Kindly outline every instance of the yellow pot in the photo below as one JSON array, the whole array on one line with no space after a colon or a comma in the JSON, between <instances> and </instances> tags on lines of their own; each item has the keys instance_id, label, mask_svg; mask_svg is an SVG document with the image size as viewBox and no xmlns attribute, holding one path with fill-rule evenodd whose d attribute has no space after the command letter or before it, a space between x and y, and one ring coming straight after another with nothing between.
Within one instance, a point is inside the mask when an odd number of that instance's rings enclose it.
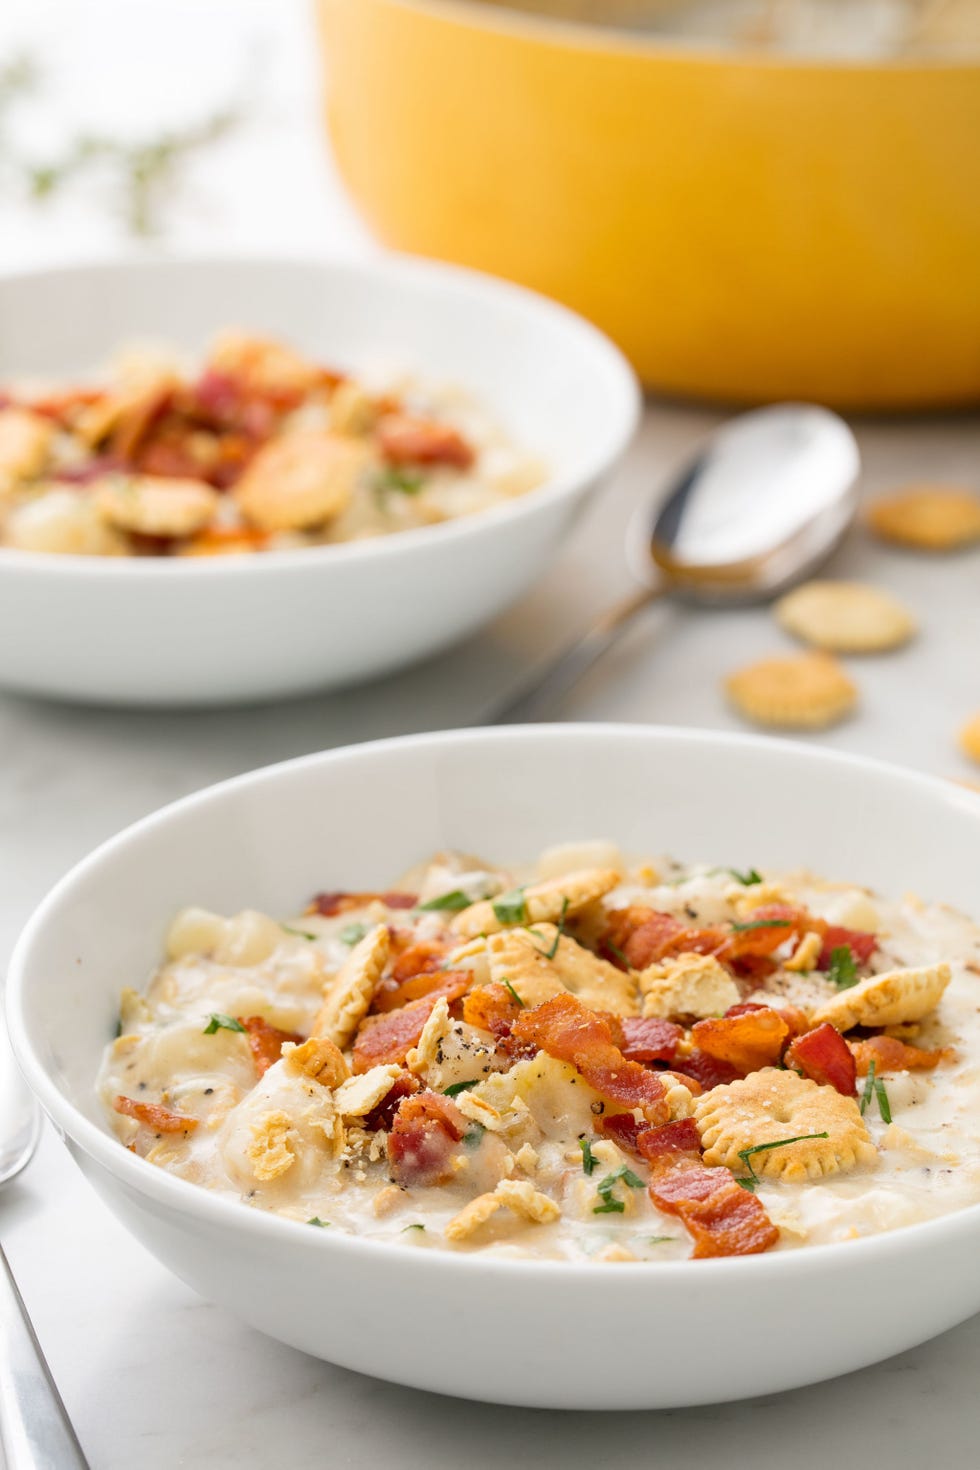
<instances>
[{"instance_id":1,"label":"yellow pot","mask_svg":"<svg viewBox=\"0 0 980 1470\"><path fill-rule=\"evenodd\" d=\"M980 57L968 62L840 63L733 52L704 54L616 31L564 24L461 0L318 0L326 70L329 125L342 173L371 225L385 242L409 251L458 261L524 282L571 305L605 329L628 353L646 384L667 393L744 402L801 396L855 409L901 409L980 402Z\"/></svg>"}]
</instances>

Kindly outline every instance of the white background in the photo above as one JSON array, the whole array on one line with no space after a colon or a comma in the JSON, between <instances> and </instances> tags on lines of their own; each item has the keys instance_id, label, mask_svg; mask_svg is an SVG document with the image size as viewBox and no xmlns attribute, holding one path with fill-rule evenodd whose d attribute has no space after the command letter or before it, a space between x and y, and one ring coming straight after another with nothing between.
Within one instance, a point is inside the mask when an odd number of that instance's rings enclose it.
<instances>
[{"instance_id":1,"label":"white background","mask_svg":"<svg viewBox=\"0 0 980 1470\"><path fill-rule=\"evenodd\" d=\"M980 1318L879 1368L810 1390L742 1405L670 1413L569 1416L477 1407L381 1385L303 1357L255 1334L186 1290L113 1223L52 1136L29 1171L0 1198L0 1231L94 1470L301 1465L394 1467L581 1467L601 1465L816 1467L975 1462L979 1423ZM44 64L44 90L8 116L7 147L0 146L0 270L161 249L352 255L375 249L337 185L319 130L315 45L307 6L299 0L5 0L0 10L0 61L27 47ZM471 723L533 665L630 583L621 541L635 504L658 492L718 415L654 403L628 463L581 523L546 578L523 603L462 648L369 689L253 710L174 715L77 709L0 696L0 956L6 955L25 916L55 878L99 840L164 801L235 772L321 747L403 731ZM856 530L830 570L874 579L905 597L922 623L921 637L906 653L850 662L863 696L858 716L816 740L956 776L971 774L953 742L957 725L980 706L980 551L934 561L885 550ZM763 609L721 615L665 606L648 617L557 715L732 728L718 681L738 663L790 647ZM111 132L129 140L202 119L234 96L258 59L247 125L193 161L168 200L163 237L147 247L126 236L114 189L95 175L42 207L28 203L10 153L48 163L81 131ZM980 428L974 418L858 423L866 495L919 476L980 484ZM786 1332L806 1332L787 1301ZM651 1322L651 1373L663 1349Z\"/></svg>"}]
</instances>

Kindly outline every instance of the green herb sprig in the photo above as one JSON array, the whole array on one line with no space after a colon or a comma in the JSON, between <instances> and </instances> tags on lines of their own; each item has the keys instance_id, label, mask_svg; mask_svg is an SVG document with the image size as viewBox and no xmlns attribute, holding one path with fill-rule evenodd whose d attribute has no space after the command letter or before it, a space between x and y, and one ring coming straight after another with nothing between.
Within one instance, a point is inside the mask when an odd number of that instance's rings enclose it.
<instances>
[{"instance_id":1,"label":"green herb sprig","mask_svg":"<svg viewBox=\"0 0 980 1470\"><path fill-rule=\"evenodd\" d=\"M528 917L524 892L524 888L517 888L495 898L492 902L493 913L501 925L518 925L526 923Z\"/></svg>"},{"instance_id":2,"label":"green herb sprig","mask_svg":"<svg viewBox=\"0 0 980 1470\"><path fill-rule=\"evenodd\" d=\"M340 941L351 948L360 942L369 932L369 926L361 922L354 922L343 927L339 932Z\"/></svg>"},{"instance_id":3,"label":"green herb sprig","mask_svg":"<svg viewBox=\"0 0 980 1470\"><path fill-rule=\"evenodd\" d=\"M472 905L474 901L470 896L461 890L457 889L438 896L418 906L419 912L458 912Z\"/></svg>"},{"instance_id":4,"label":"green herb sprig","mask_svg":"<svg viewBox=\"0 0 980 1470\"><path fill-rule=\"evenodd\" d=\"M804 1135L799 1135L788 1138L755 1145L739 1151L738 1156L749 1173L745 1178L738 1178L736 1182L753 1191L759 1180L751 1160L754 1155L786 1146L801 1141L813 1139L825 1139L829 1136L827 1131Z\"/></svg>"},{"instance_id":5,"label":"green herb sprig","mask_svg":"<svg viewBox=\"0 0 980 1470\"><path fill-rule=\"evenodd\" d=\"M884 1080L876 1075L876 1064L874 1058L870 1061L865 1085L860 1102L860 1111L863 1117L873 1097L877 1100L881 1120L887 1125L892 1123L892 1114Z\"/></svg>"},{"instance_id":6,"label":"green herb sprig","mask_svg":"<svg viewBox=\"0 0 980 1470\"><path fill-rule=\"evenodd\" d=\"M578 1140L583 1157L583 1172L588 1176L592 1175L598 1162L593 1153L590 1140L584 1136Z\"/></svg>"},{"instance_id":7,"label":"green herb sprig","mask_svg":"<svg viewBox=\"0 0 980 1470\"><path fill-rule=\"evenodd\" d=\"M597 1192L602 1200L602 1204L593 1208L593 1213L624 1213L625 1203L614 1196L613 1189L620 1180L630 1188L643 1189L644 1181L625 1165L616 1171L606 1176L597 1186Z\"/></svg>"},{"instance_id":8,"label":"green herb sprig","mask_svg":"<svg viewBox=\"0 0 980 1470\"><path fill-rule=\"evenodd\" d=\"M237 1019L221 1013L212 1013L202 1034L213 1035L221 1028L232 1032L243 1033L247 1030Z\"/></svg>"},{"instance_id":9,"label":"green herb sprig","mask_svg":"<svg viewBox=\"0 0 980 1470\"><path fill-rule=\"evenodd\" d=\"M306 1223L309 1225L321 1228L329 1228L330 1222L322 1220L319 1216L313 1216Z\"/></svg>"},{"instance_id":10,"label":"green herb sprig","mask_svg":"<svg viewBox=\"0 0 980 1470\"><path fill-rule=\"evenodd\" d=\"M835 946L831 951L830 960L826 973L826 978L840 990L844 990L854 987L858 982L857 965L850 945Z\"/></svg>"},{"instance_id":11,"label":"green herb sprig","mask_svg":"<svg viewBox=\"0 0 980 1470\"><path fill-rule=\"evenodd\" d=\"M762 929L773 928L787 928L792 927L792 920L777 918L769 918L743 922L732 922L731 927L734 932L745 932Z\"/></svg>"},{"instance_id":12,"label":"green herb sprig","mask_svg":"<svg viewBox=\"0 0 980 1470\"><path fill-rule=\"evenodd\" d=\"M502 981L504 988L508 991L512 998L521 1009L525 1008L525 1003L520 996L509 979L505 978Z\"/></svg>"},{"instance_id":13,"label":"green herb sprig","mask_svg":"<svg viewBox=\"0 0 980 1470\"><path fill-rule=\"evenodd\" d=\"M416 471L393 465L389 465L379 471L374 481L374 487L381 495L390 492L408 495L415 495L421 491L425 483L424 476Z\"/></svg>"},{"instance_id":14,"label":"green herb sprig","mask_svg":"<svg viewBox=\"0 0 980 1470\"><path fill-rule=\"evenodd\" d=\"M476 1086L480 1078L457 1082L443 1089L443 1095L452 1098Z\"/></svg>"},{"instance_id":15,"label":"green herb sprig","mask_svg":"<svg viewBox=\"0 0 980 1470\"><path fill-rule=\"evenodd\" d=\"M286 933L310 942L316 941L319 936L313 932L296 929L282 922L280 926Z\"/></svg>"},{"instance_id":16,"label":"green herb sprig","mask_svg":"<svg viewBox=\"0 0 980 1470\"><path fill-rule=\"evenodd\" d=\"M548 960L554 959L561 940L565 932L565 921L569 906L569 901L568 897L563 897L561 911L554 938L550 946L546 951L538 946L534 946L542 956Z\"/></svg>"}]
</instances>

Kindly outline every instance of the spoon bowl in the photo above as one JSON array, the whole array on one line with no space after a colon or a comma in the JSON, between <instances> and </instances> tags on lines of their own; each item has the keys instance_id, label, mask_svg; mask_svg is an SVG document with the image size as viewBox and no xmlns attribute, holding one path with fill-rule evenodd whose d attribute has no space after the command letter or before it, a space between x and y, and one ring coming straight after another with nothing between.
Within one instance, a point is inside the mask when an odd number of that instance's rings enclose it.
<instances>
[{"instance_id":1,"label":"spoon bowl","mask_svg":"<svg viewBox=\"0 0 980 1470\"><path fill-rule=\"evenodd\" d=\"M780 404L742 414L718 429L676 479L652 516L646 505L633 516L627 535L627 558L641 586L630 597L601 615L594 624L518 694L495 712L486 723L519 723L548 717L554 706L652 603L667 595L716 608L765 602L809 576L832 554L853 522L860 457L854 435L839 416L817 405Z\"/></svg>"}]
</instances>

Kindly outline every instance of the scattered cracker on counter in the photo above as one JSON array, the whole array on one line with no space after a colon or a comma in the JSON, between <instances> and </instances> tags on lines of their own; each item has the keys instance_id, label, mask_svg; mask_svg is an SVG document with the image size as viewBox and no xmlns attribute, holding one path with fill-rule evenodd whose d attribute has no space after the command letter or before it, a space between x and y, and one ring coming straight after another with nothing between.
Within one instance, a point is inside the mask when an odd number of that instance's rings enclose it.
<instances>
[{"instance_id":1,"label":"scattered cracker on counter","mask_svg":"<svg viewBox=\"0 0 980 1470\"><path fill-rule=\"evenodd\" d=\"M960 548L980 540L980 499L969 489L953 486L917 484L875 500L866 512L866 524L881 539L916 549L939 552Z\"/></svg>"},{"instance_id":2,"label":"scattered cracker on counter","mask_svg":"<svg viewBox=\"0 0 980 1470\"><path fill-rule=\"evenodd\" d=\"M824 650L843 653L881 652L898 647L910 640L916 630L915 621L905 607L888 592L866 584L856 582L812 581L793 590L780 599L775 608L776 619L786 631L807 643Z\"/></svg>"},{"instance_id":3,"label":"scattered cracker on counter","mask_svg":"<svg viewBox=\"0 0 980 1470\"><path fill-rule=\"evenodd\" d=\"M857 706L857 689L835 658L824 652L811 652L792 656L770 658L751 664L731 675L725 680L725 691L738 712L751 721L768 726L801 729L826 728L844 719Z\"/></svg>"}]
</instances>

